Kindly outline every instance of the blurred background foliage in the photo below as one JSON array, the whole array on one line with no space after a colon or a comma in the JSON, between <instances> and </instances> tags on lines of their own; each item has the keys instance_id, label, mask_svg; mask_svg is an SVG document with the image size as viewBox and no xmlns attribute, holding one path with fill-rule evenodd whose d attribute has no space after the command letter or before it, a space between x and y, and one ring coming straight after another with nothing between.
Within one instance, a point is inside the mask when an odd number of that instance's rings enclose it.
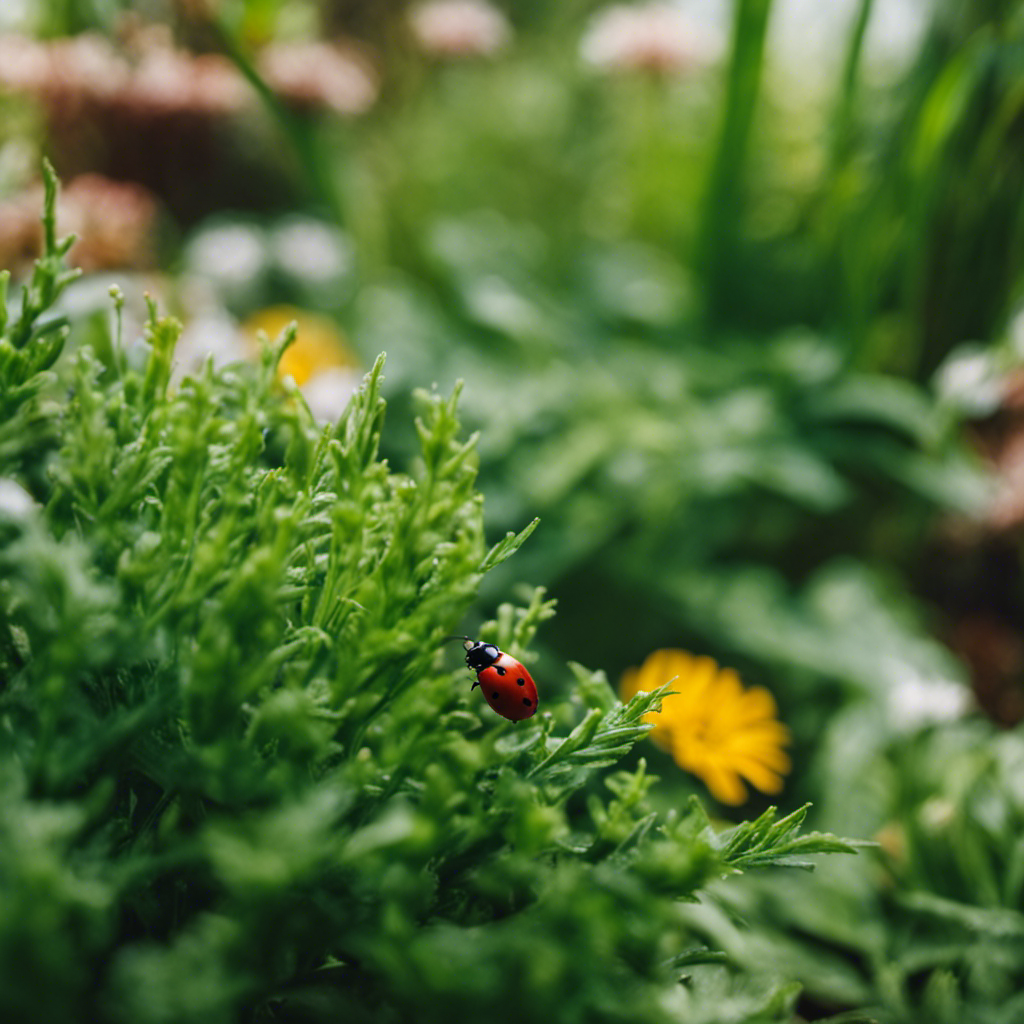
<instances>
[{"instance_id":1,"label":"blurred background foliage","mask_svg":"<svg viewBox=\"0 0 1024 1024\"><path fill-rule=\"evenodd\" d=\"M560 612L544 629L535 675L553 700L573 693L567 658L603 666L613 679L660 647L707 653L773 693L794 740L785 803L813 801L816 826L880 842L879 850L807 879L761 878L692 910L692 926L748 969L800 980L806 1020L859 1009L884 1021L1017 1021L1024 970L1019 724L1024 717L1020 541L1024 519L1021 261L1024 236L1024 5L1014 0L861 0L825 5L795 0L609 5L589 0L449 5L341 0L42 0L7 5L0 66L0 264L25 267L36 249L38 157L47 152L66 181L61 224L81 235L74 258L90 272L61 299L76 341L100 344L110 330L106 289L112 274L125 290L127 324L142 322L141 291L152 290L184 321L180 368L252 356L254 332L300 323L287 368L319 418L333 420L379 351L389 352L384 392L396 411L384 454L401 466L416 454L411 392L464 379L461 412L478 439L487 531L495 536L542 519L528 545L480 583L483 615L523 582L546 586ZM652 747L646 754L662 779L650 798L667 809L704 788Z\"/></svg>"}]
</instances>

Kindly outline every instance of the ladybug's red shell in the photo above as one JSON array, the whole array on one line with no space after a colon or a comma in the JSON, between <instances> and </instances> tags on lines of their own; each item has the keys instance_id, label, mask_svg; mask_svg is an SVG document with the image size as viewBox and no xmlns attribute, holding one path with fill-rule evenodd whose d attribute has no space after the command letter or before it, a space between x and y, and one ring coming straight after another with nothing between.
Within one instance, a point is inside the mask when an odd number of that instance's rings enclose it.
<instances>
[{"instance_id":1,"label":"ladybug's red shell","mask_svg":"<svg viewBox=\"0 0 1024 1024\"><path fill-rule=\"evenodd\" d=\"M502 652L494 662L478 672L477 679L487 703L497 713L510 721L518 721L531 717L536 713L538 701L536 685L525 667L516 659Z\"/></svg>"}]
</instances>

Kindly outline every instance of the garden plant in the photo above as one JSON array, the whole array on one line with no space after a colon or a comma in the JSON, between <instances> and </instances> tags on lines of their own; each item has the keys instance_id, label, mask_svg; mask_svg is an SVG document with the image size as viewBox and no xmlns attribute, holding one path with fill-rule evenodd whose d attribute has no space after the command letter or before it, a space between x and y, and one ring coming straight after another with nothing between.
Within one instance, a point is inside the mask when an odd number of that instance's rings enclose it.
<instances>
[{"instance_id":1,"label":"garden plant","mask_svg":"<svg viewBox=\"0 0 1024 1024\"><path fill-rule=\"evenodd\" d=\"M46 0L0 7L0 344L0 1020L196 1021L483 1020L1017 1024L1024 1019L1024 472L1024 4L1019 0L732 0L502 0ZM537 681L537 712L516 725L493 712L455 639L498 645Z\"/></svg>"},{"instance_id":2,"label":"garden plant","mask_svg":"<svg viewBox=\"0 0 1024 1024\"><path fill-rule=\"evenodd\" d=\"M380 460L382 356L337 424L318 429L297 389L280 386L274 369L295 331L265 345L258 361L169 383L178 324L151 307L144 341L62 352L69 328L51 307L73 274L62 266L71 239L58 242L54 218L56 179L48 172L44 252L14 314L3 317L3 604L2 993L5 1020L140 1021L518 1019L568 999L574 1020L670 1020L677 1013L710 1013L724 993L744 1012L782 1020L796 989L731 976L714 951L698 941L676 908L713 880L750 867L808 865L808 854L854 849L833 836L799 831L806 810L716 829L696 798L666 816L651 809L647 768L612 770L646 732L668 684L620 704L601 673L571 665L572 700L552 701L535 722L507 723L471 696L464 670L445 668L438 646L471 607L481 576L513 555L535 524L486 549L473 439L461 436L454 396L421 395L420 457L406 475ZM504 604L480 635L522 654L554 608L538 590L524 608Z\"/></svg>"}]
</instances>

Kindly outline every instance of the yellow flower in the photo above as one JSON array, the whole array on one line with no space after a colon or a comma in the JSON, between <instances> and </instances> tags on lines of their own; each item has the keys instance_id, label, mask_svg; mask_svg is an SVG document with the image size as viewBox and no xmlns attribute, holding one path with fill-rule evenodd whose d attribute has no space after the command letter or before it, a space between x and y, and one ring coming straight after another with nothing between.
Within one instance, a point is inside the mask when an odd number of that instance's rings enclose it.
<instances>
[{"instance_id":1,"label":"yellow flower","mask_svg":"<svg viewBox=\"0 0 1024 1024\"><path fill-rule=\"evenodd\" d=\"M281 376L291 376L301 388L313 377L328 370L356 367L358 363L343 334L330 318L295 307L280 305L264 309L252 315L242 326L253 339L261 329L273 340L294 320L298 327L296 341L285 351L278 368Z\"/></svg>"},{"instance_id":2,"label":"yellow flower","mask_svg":"<svg viewBox=\"0 0 1024 1024\"><path fill-rule=\"evenodd\" d=\"M655 725L649 736L658 745L671 753L678 766L702 779L718 802L737 806L748 798L744 779L763 793L778 793L783 786L782 774L791 770L791 760L782 748L790 739L788 728L777 720L777 706L771 694L761 686L744 689L735 670L719 667L713 659L674 649L659 649L648 656L640 669L629 668L621 678L620 693L624 701L640 691L651 691L672 680L671 690L679 691L663 699L662 710L646 717Z\"/></svg>"}]
</instances>

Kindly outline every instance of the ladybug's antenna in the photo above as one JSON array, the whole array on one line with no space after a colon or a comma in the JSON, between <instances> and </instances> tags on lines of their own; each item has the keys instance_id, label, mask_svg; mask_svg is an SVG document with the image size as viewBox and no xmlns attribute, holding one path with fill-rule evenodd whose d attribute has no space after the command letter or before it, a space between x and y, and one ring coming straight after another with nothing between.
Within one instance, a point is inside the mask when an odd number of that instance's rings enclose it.
<instances>
[{"instance_id":1,"label":"ladybug's antenna","mask_svg":"<svg viewBox=\"0 0 1024 1024\"><path fill-rule=\"evenodd\" d=\"M471 640L470 636L460 635L451 636L445 637L443 642L448 642L454 640Z\"/></svg>"}]
</instances>

